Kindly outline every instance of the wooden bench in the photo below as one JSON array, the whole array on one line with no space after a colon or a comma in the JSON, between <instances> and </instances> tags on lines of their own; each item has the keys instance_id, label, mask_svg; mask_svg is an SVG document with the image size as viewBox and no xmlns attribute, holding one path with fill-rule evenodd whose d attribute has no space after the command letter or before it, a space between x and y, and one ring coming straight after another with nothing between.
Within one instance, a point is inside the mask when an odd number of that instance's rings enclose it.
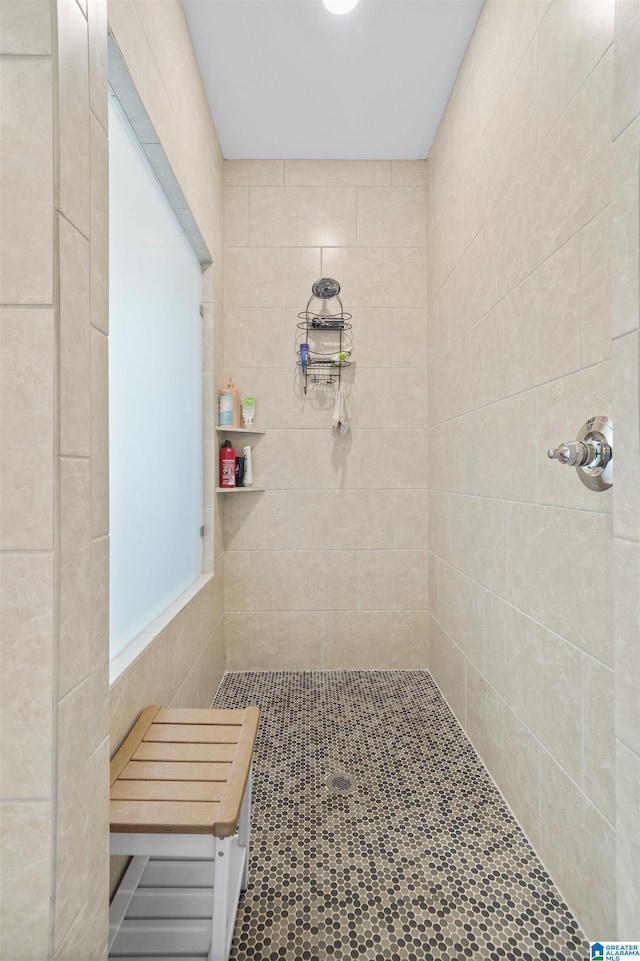
<instances>
[{"instance_id":1,"label":"wooden bench","mask_svg":"<svg viewBox=\"0 0 640 961\"><path fill-rule=\"evenodd\" d=\"M224 961L228 959L240 892L247 887L251 788L251 763L259 717L257 706L241 710L201 710L167 709L154 705L145 709L111 763L110 840L111 855L134 855L110 908L109 957L121 959L163 958L184 961Z\"/></svg>"}]
</instances>

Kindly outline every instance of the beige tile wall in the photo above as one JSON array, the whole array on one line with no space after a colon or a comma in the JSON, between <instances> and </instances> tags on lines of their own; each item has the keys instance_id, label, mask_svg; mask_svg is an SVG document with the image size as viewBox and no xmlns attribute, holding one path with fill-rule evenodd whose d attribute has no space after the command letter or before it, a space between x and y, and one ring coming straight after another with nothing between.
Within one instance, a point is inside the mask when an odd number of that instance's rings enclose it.
<instances>
[{"instance_id":1,"label":"beige tile wall","mask_svg":"<svg viewBox=\"0 0 640 961\"><path fill-rule=\"evenodd\" d=\"M612 293L613 365L613 408L620 454L614 491L615 635L615 719L616 747L615 788L618 938L629 939L636 937L640 915L640 709L638 695L640 680L640 465L639 366L638 343L640 272L640 3L617 0L615 7L615 39L613 117L613 286Z\"/></svg>"},{"instance_id":2,"label":"beige tile wall","mask_svg":"<svg viewBox=\"0 0 640 961\"><path fill-rule=\"evenodd\" d=\"M108 760L113 751L147 701L200 706L208 703L223 671L223 566L114 688L110 725L108 677L108 237L107 8L104 0L32 0L28 3L0 0L0 142L2 149L0 184L0 312L2 363L0 576L2 590L0 827L2 850L0 957L15 959L106 959L109 876L108 841ZM222 161L194 60L181 3L116 3L110 8L114 36L128 51L127 65L145 90L144 99L215 261L203 280L207 444L213 445L214 320L221 327ZM220 529L203 561L208 572L221 548ZM204 520L211 528L217 521L209 507ZM213 481L209 477L208 504L213 502Z\"/></svg>"},{"instance_id":3,"label":"beige tile wall","mask_svg":"<svg viewBox=\"0 0 640 961\"><path fill-rule=\"evenodd\" d=\"M102 0L17 3L0 2L1 198L2 457L1 594L2 611L1 822L3 866L0 899L0 956L8 958L106 958L107 933L105 903L108 893L108 664L108 549L106 361L107 222L106 191L107 134L104 108L90 90L106 92L106 8Z\"/></svg>"},{"instance_id":4,"label":"beige tile wall","mask_svg":"<svg viewBox=\"0 0 640 961\"><path fill-rule=\"evenodd\" d=\"M224 517L227 665L232 670L272 669L415 668L427 663L426 447L426 166L424 162L368 161L234 161L225 163L225 376L231 374L243 393L257 397L256 426L266 432L262 438L230 437L239 444L254 441L254 482L267 488L264 493L222 495ZM353 429L347 436L337 436L330 427L335 388L310 388L305 399L296 370L296 314L305 308L313 281L322 274L339 279L345 309L353 313L353 366L344 373Z\"/></svg>"},{"instance_id":5,"label":"beige tile wall","mask_svg":"<svg viewBox=\"0 0 640 961\"><path fill-rule=\"evenodd\" d=\"M637 102L628 89L636 75L637 3L605 1L545 0L519 3L487 0L428 159L429 388L430 586L432 622L430 669L584 928L594 938L633 937L630 907L638 899L625 893L616 919L616 821L635 826L631 835L618 825L618 871L627 886L638 854L637 819L629 813L638 788L627 770L616 814L615 732L637 759L637 710L630 705L633 672L637 672L637 566L633 590L617 592L618 647L613 636L614 518L621 537L620 569L638 556L637 351ZM575 474L546 459L546 449L574 436L588 416L615 411L618 454L615 490L595 495L582 486ZM615 390L611 391L612 243L618 332L613 352ZM614 82L618 91L619 137L611 144ZM613 48L615 15L626 31L622 51ZM602 879L596 893L589 879L590 870ZM592 867L585 864L585 837ZM613 688L619 717L614 721Z\"/></svg>"},{"instance_id":6,"label":"beige tile wall","mask_svg":"<svg viewBox=\"0 0 640 961\"><path fill-rule=\"evenodd\" d=\"M214 574L179 614L172 618L131 666L110 686L110 713L111 755L115 752L144 706L152 702L171 706L208 707L224 670L223 596L224 576L220 519L214 508L216 444L213 426L214 382L221 378L222 324L222 260L223 162L193 51L183 9L179 0L108 0L108 27L135 85L181 189L214 261L203 275L203 339L204 525L214 536L205 538L204 572ZM122 859L112 859L112 891L121 871Z\"/></svg>"}]
</instances>

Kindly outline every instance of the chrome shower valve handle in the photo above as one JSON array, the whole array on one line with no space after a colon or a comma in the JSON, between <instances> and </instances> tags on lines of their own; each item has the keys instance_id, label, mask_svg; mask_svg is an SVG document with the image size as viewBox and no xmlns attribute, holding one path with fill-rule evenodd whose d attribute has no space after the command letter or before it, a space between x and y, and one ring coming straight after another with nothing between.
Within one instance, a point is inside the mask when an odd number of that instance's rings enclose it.
<instances>
[{"instance_id":1,"label":"chrome shower valve handle","mask_svg":"<svg viewBox=\"0 0 640 961\"><path fill-rule=\"evenodd\" d=\"M605 466L610 454L610 449L600 441L594 439L587 442L577 441L560 444L557 448L548 450L548 457L568 466L596 468L594 467ZM604 450L609 451L608 457Z\"/></svg>"},{"instance_id":2,"label":"chrome shower valve handle","mask_svg":"<svg viewBox=\"0 0 640 961\"><path fill-rule=\"evenodd\" d=\"M549 449L546 454L551 459L555 459L561 464L575 467L582 482L592 490L600 491L610 488L613 482L612 445L612 421L605 417L595 417L589 419L579 431L577 440L566 443L561 443L558 447Z\"/></svg>"}]
</instances>

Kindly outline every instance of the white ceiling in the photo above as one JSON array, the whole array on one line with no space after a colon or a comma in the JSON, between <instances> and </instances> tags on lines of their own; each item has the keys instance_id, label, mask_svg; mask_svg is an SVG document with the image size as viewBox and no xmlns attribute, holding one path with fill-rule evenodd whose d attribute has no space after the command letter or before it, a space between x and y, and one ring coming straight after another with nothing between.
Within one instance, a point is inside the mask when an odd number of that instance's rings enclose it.
<instances>
[{"instance_id":1,"label":"white ceiling","mask_svg":"<svg viewBox=\"0 0 640 961\"><path fill-rule=\"evenodd\" d=\"M327 12L321 0L182 0L223 154L228 159L425 159L482 6L482 0L361 0L353 11L340 17Z\"/></svg>"}]
</instances>

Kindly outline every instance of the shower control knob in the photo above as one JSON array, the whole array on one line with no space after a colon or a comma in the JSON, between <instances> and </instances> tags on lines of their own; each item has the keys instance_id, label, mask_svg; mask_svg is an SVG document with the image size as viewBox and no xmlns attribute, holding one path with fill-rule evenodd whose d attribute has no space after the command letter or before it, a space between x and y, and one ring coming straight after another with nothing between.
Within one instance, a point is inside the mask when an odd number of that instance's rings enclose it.
<instances>
[{"instance_id":1,"label":"shower control knob","mask_svg":"<svg viewBox=\"0 0 640 961\"><path fill-rule=\"evenodd\" d=\"M579 432L576 441L561 443L558 447L549 449L546 455L551 459L557 460L560 464L575 467L582 482L592 490L606 490L612 485L612 425L610 419L601 416L592 418L585 423Z\"/></svg>"},{"instance_id":2,"label":"shower control knob","mask_svg":"<svg viewBox=\"0 0 640 961\"><path fill-rule=\"evenodd\" d=\"M599 466L599 459L600 455L593 441L586 443L579 441L560 444L557 448L548 450L548 457L551 459L556 459L562 464L569 466L579 467L586 466Z\"/></svg>"}]
</instances>

